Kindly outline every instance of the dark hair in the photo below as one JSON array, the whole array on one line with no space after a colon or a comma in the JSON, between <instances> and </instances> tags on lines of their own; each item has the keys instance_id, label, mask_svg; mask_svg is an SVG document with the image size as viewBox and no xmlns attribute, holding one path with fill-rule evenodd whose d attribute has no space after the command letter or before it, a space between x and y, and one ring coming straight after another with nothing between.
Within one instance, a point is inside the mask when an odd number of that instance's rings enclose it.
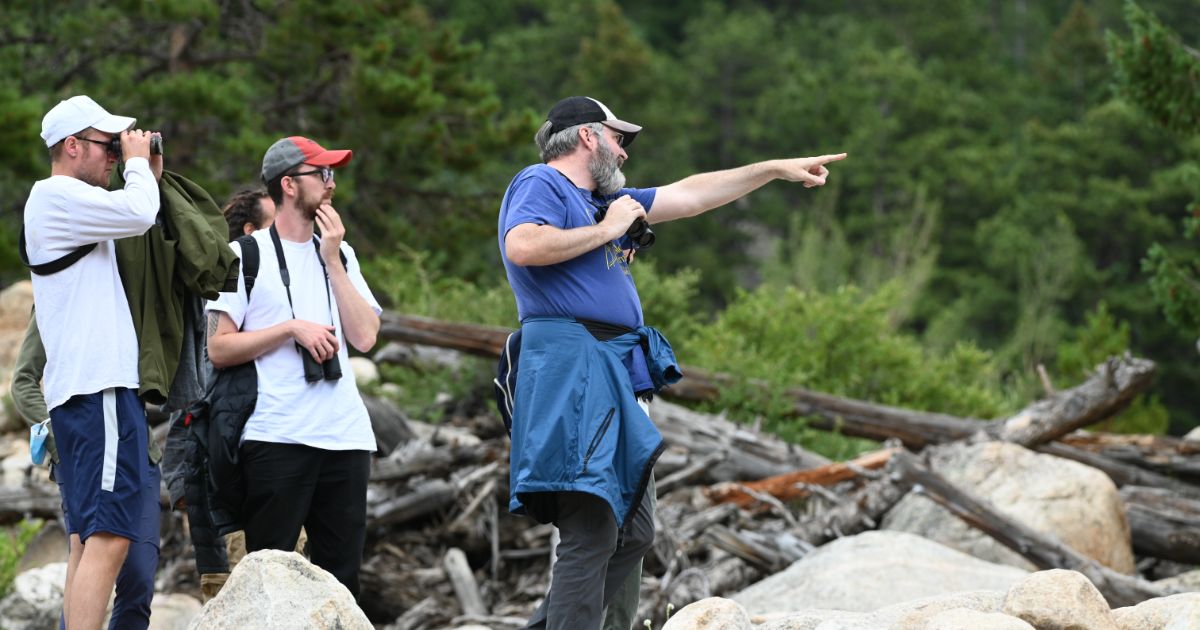
<instances>
[{"instance_id":1,"label":"dark hair","mask_svg":"<svg viewBox=\"0 0 1200 630\"><path fill-rule=\"evenodd\" d=\"M266 183L266 195L270 197L276 205L277 207L283 204L283 193L281 183L282 178L287 175L286 173L278 176L267 182Z\"/></svg>"},{"instance_id":2,"label":"dark hair","mask_svg":"<svg viewBox=\"0 0 1200 630\"><path fill-rule=\"evenodd\" d=\"M260 190L244 190L234 194L229 200L222 210L229 229L229 240L233 241L242 236L245 223L249 222L257 228L261 228L264 219L261 206L261 200L269 195Z\"/></svg>"}]
</instances>

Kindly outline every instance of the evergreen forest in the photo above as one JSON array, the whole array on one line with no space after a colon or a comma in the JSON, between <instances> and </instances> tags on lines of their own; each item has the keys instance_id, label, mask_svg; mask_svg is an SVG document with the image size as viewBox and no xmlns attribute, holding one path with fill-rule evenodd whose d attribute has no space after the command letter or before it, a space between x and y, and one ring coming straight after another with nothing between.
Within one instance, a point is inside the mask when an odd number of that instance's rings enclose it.
<instances>
[{"instance_id":1,"label":"evergreen forest","mask_svg":"<svg viewBox=\"0 0 1200 630\"><path fill-rule=\"evenodd\" d=\"M114 0L5 2L0 33L0 229L0 275L6 284L27 276L15 248L27 191L49 172L40 119L58 100L82 93L164 135L167 167L204 185L219 203L238 190L256 186L263 151L279 137L300 134L333 148L353 148L354 162L338 174L335 202L377 297L398 312L516 327L515 309L497 253L496 214L512 175L538 159L532 136L552 103L574 93L598 97L622 118L644 126L624 168L630 185L643 188L764 159L848 152L819 190L778 182L700 218L655 226L658 242L633 264L648 323L666 332L684 364L895 405L979 418L1000 417L1043 395L1039 364L1055 387L1076 385L1105 357L1127 351L1159 363L1156 386L1101 430L1181 434L1200 424L1200 13L1195 0L844 0L729 0L637 2L626 0ZM817 440L800 422L778 420L769 397L733 387L721 407L805 442ZM488 384L485 364L476 375L447 384L447 373L391 374L409 393ZM861 449L849 442L816 446L837 455Z\"/></svg>"}]
</instances>

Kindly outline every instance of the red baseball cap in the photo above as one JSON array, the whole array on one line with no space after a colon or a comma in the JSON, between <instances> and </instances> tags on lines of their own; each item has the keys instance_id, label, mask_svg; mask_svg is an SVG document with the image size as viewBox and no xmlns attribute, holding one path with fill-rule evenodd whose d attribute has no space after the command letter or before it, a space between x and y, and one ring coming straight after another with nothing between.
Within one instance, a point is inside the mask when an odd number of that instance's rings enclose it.
<instances>
[{"instance_id":1,"label":"red baseball cap","mask_svg":"<svg viewBox=\"0 0 1200 630\"><path fill-rule=\"evenodd\" d=\"M263 158L262 177L264 182L268 182L292 168L301 164L339 168L350 162L352 158L352 150L327 150L311 139L299 136L291 136L277 141L267 151Z\"/></svg>"}]
</instances>

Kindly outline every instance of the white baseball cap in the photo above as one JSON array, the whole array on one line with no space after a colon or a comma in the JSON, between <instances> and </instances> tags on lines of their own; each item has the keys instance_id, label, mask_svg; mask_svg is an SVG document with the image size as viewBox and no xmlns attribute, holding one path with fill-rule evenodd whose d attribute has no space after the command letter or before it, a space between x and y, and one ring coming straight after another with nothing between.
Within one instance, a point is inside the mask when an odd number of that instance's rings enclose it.
<instances>
[{"instance_id":1,"label":"white baseball cap","mask_svg":"<svg viewBox=\"0 0 1200 630\"><path fill-rule=\"evenodd\" d=\"M58 103L43 118L41 136L49 148L68 137L89 128L94 128L102 132L115 134L132 128L136 122L136 118L112 115L87 95L78 95Z\"/></svg>"}]
</instances>

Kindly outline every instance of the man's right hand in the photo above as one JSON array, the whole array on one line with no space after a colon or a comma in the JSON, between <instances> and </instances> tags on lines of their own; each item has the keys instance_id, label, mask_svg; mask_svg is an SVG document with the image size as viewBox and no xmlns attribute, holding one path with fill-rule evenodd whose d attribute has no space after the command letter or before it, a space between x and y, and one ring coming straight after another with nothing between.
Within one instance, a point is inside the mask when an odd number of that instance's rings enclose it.
<instances>
[{"instance_id":1,"label":"man's right hand","mask_svg":"<svg viewBox=\"0 0 1200 630\"><path fill-rule=\"evenodd\" d=\"M140 129L126 130L120 134L120 139L123 161L127 162L132 158L141 157L149 160L150 156L150 141L151 133Z\"/></svg>"},{"instance_id":2,"label":"man's right hand","mask_svg":"<svg viewBox=\"0 0 1200 630\"><path fill-rule=\"evenodd\" d=\"M290 333L294 340L310 352L317 361L323 362L335 356L338 351L339 346L334 327L305 320L295 319L291 323Z\"/></svg>"},{"instance_id":3,"label":"man's right hand","mask_svg":"<svg viewBox=\"0 0 1200 630\"><path fill-rule=\"evenodd\" d=\"M632 224L639 218L647 216L643 206L629 195L624 195L610 203L605 218L600 224L613 232L611 240L617 239L624 235Z\"/></svg>"}]
</instances>

